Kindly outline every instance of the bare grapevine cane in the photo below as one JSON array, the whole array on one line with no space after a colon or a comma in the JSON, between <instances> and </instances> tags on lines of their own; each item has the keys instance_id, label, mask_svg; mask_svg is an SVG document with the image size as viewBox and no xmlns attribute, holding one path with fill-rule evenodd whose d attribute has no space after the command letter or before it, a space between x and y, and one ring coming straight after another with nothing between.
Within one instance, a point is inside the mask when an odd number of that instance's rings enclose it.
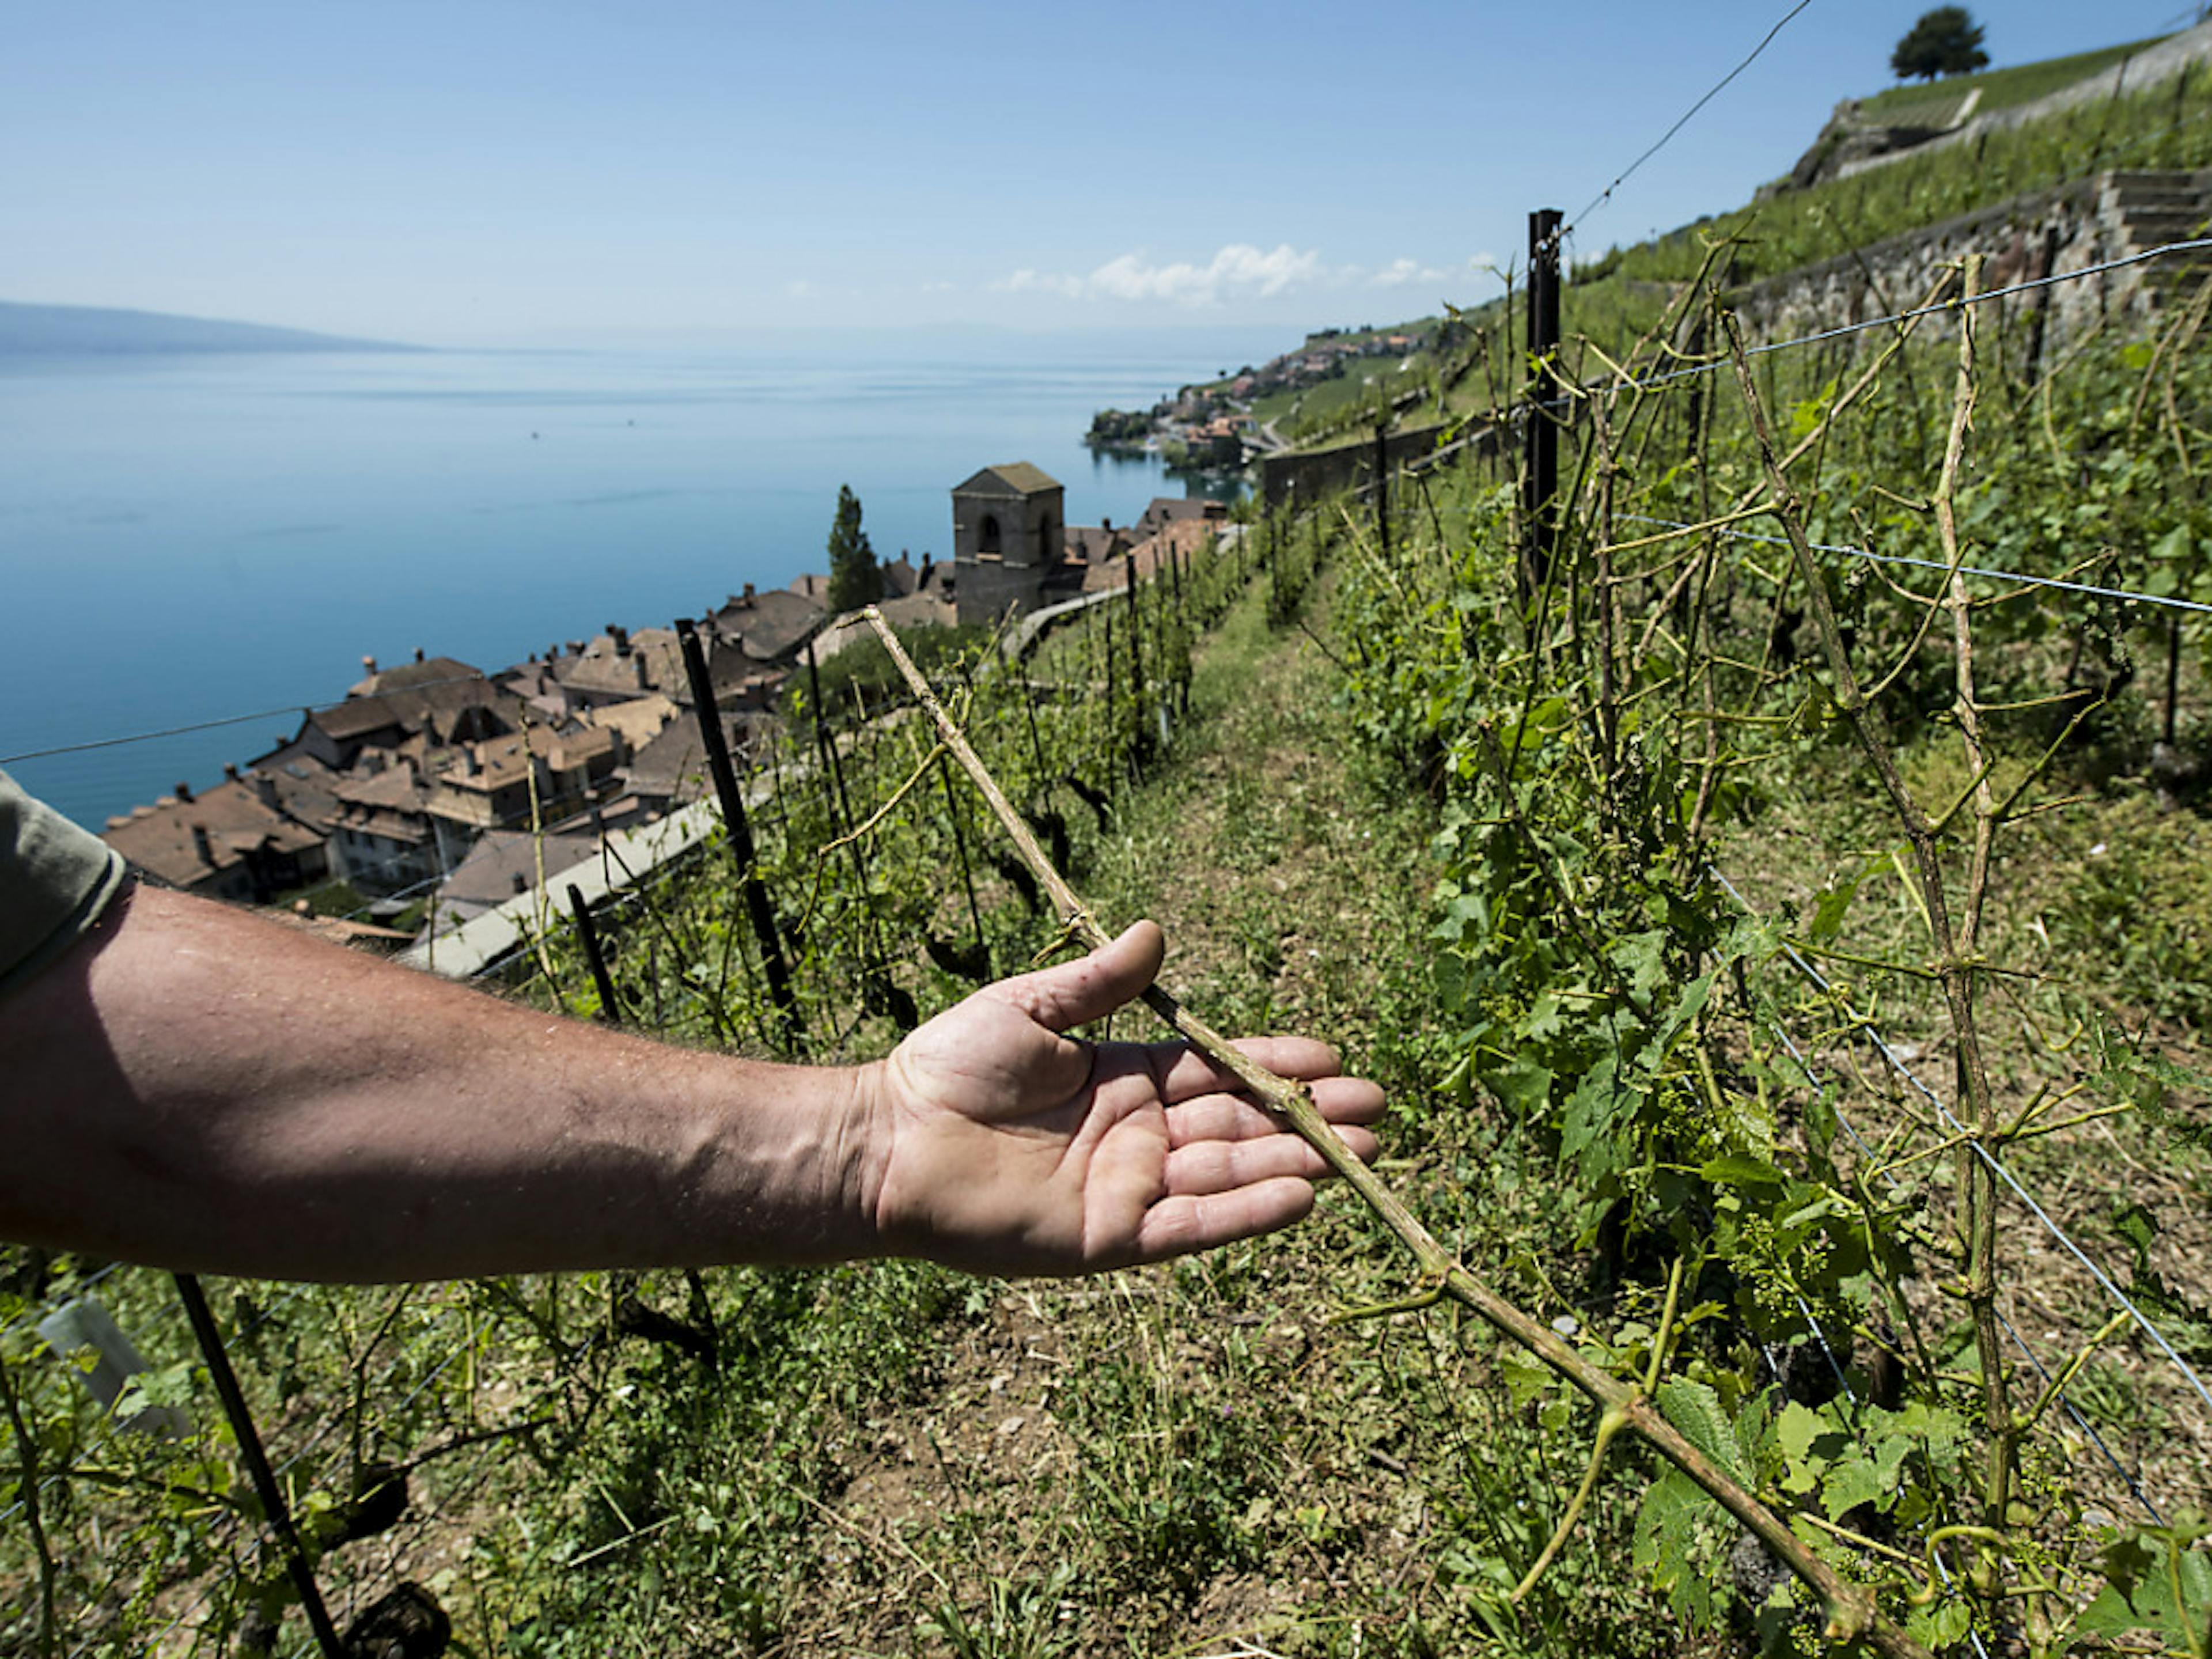
<instances>
[{"instance_id":1,"label":"bare grapevine cane","mask_svg":"<svg viewBox=\"0 0 2212 1659\"><path fill-rule=\"evenodd\" d=\"M1843 1577L1798 1539L1781 1517L1694 1445L1663 1416L1650 1396L1660 1355L1644 1388L1632 1388L1585 1359L1543 1323L1504 1300L1453 1258L1381 1178L1354 1154L1316 1108L1305 1086L1261 1067L1156 984L1142 993L1145 1003L1193 1047L1230 1072L1306 1140L1411 1252L1418 1266L1417 1294L1399 1306L1413 1309L1448 1297L1531 1352L1590 1399L1601 1410L1599 1448L1622 1430L1633 1431L1694 1481L1821 1598L1826 1614L1825 1634L1833 1641L1864 1640L1891 1659L1933 1659L1929 1653L1879 1610L1870 1589ZM938 728L944 744L969 775L1053 902L1069 936L1096 950L1111 939L1056 869L874 606L861 613Z\"/></svg>"}]
</instances>

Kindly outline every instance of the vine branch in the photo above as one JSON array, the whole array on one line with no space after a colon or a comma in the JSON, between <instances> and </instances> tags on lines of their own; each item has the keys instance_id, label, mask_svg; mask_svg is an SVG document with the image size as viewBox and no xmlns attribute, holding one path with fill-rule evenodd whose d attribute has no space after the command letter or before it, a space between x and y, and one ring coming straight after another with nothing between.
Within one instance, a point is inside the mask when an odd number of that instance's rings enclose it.
<instances>
[{"instance_id":1,"label":"vine branch","mask_svg":"<svg viewBox=\"0 0 2212 1659\"><path fill-rule=\"evenodd\" d=\"M1784 1520L1674 1426L1651 1398L1584 1358L1547 1326L1498 1294L1452 1256L1376 1172L1358 1158L1316 1109L1308 1087L1261 1067L1157 983L1142 993L1146 1006L1200 1053L1233 1076L1310 1145L1413 1256L1421 1282L1440 1282L1442 1292L1534 1356L1681 1470L1812 1589L1827 1611L1826 1634L1833 1640L1863 1639L1889 1659L1932 1659L1932 1655L1880 1610L1872 1590L1843 1577L1799 1540ZM862 613L939 731L942 740L972 780L1074 934L1095 950L1111 939L1050 860L880 615L872 607Z\"/></svg>"}]
</instances>

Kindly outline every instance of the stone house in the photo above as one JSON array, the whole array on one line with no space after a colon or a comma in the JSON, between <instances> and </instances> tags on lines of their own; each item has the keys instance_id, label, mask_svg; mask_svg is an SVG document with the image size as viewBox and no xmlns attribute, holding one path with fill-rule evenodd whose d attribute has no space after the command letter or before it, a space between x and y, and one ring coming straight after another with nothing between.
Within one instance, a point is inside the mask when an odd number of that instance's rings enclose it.
<instances>
[{"instance_id":1,"label":"stone house","mask_svg":"<svg viewBox=\"0 0 2212 1659\"><path fill-rule=\"evenodd\" d=\"M1228 519L1228 507L1223 502L1202 497L1156 497L1150 502L1135 526L1135 541L1141 542L1157 536L1170 524L1189 520L1222 522Z\"/></svg>"},{"instance_id":2,"label":"stone house","mask_svg":"<svg viewBox=\"0 0 2212 1659\"><path fill-rule=\"evenodd\" d=\"M763 667L787 670L799 660L801 649L827 620L826 579L822 579L822 596L798 591L798 586L762 592L749 582L739 594L732 596L708 618L708 637L741 652L745 659ZM718 702L726 703L717 678ZM817 579L807 577L799 580L811 585Z\"/></svg>"},{"instance_id":3,"label":"stone house","mask_svg":"<svg viewBox=\"0 0 2212 1659\"><path fill-rule=\"evenodd\" d=\"M396 894L436 880L465 857L475 836L470 828L434 817L428 808L432 792L412 757L400 756L380 765L375 758L339 781L336 790L343 809L331 842L333 871L362 893L374 896Z\"/></svg>"},{"instance_id":4,"label":"stone house","mask_svg":"<svg viewBox=\"0 0 2212 1659\"><path fill-rule=\"evenodd\" d=\"M632 631L611 623L601 635L579 645L568 654L550 653L546 667L561 688L569 713L609 706L657 693L672 699L682 694L687 684L678 638L672 629L649 629Z\"/></svg>"},{"instance_id":5,"label":"stone house","mask_svg":"<svg viewBox=\"0 0 2212 1659\"><path fill-rule=\"evenodd\" d=\"M986 467L952 489L957 616L961 624L988 624L1011 611L1022 613L1076 591L1081 582L1081 568L1068 564L1063 486L1030 463L1018 462Z\"/></svg>"},{"instance_id":6,"label":"stone house","mask_svg":"<svg viewBox=\"0 0 2212 1659\"><path fill-rule=\"evenodd\" d=\"M241 902L264 903L281 893L322 880L327 872L326 829L288 812L273 781L241 777L234 769L224 783L199 795L180 782L173 795L109 821L101 836L132 865L167 884L202 896ZM334 817L337 802L325 795L324 810ZM304 807L305 786L294 793Z\"/></svg>"},{"instance_id":7,"label":"stone house","mask_svg":"<svg viewBox=\"0 0 2212 1659\"><path fill-rule=\"evenodd\" d=\"M626 752L618 731L586 727L562 735L536 726L516 735L459 746L449 766L432 778L425 811L470 833L532 823L534 801L537 821L550 824L583 809L593 799L611 793Z\"/></svg>"},{"instance_id":8,"label":"stone house","mask_svg":"<svg viewBox=\"0 0 2212 1659\"><path fill-rule=\"evenodd\" d=\"M343 702L304 713L299 732L252 763L264 769L303 757L339 771L347 770L368 750L397 751L411 738L423 738L431 747L481 740L518 730L521 720L520 700L471 665L442 656L378 672L373 657L362 659L369 672Z\"/></svg>"},{"instance_id":9,"label":"stone house","mask_svg":"<svg viewBox=\"0 0 2212 1659\"><path fill-rule=\"evenodd\" d=\"M1127 553L1136 539L1127 527L1115 528L1109 520L1096 526L1070 526L1066 532L1066 558L1090 567L1100 566Z\"/></svg>"},{"instance_id":10,"label":"stone house","mask_svg":"<svg viewBox=\"0 0 2212 1659\"><path fill-rule=\"evenodd\" d=\"M654 738L635 753L622 773L624 789L647 814L659 814L709 793L713 786L696 719L688 715L666 726ZM766 717L752 712L721 713L724 739L733 758L746 756Z\"/></svg>"},{"instance_id":11,"label":"stone house","mask_svg":"<svg viewBox=\"0 0 2212 1659\"><path fill-rule=\"evenodd\" d=\"M552 887L560 875L597 854L599 842L594 835L551 834L534 836L525 830L489 830L481 836L440 889L434 908L434 931L441 935L536 887L541 866L548 885Z\"/></svg>"}]
</instances>

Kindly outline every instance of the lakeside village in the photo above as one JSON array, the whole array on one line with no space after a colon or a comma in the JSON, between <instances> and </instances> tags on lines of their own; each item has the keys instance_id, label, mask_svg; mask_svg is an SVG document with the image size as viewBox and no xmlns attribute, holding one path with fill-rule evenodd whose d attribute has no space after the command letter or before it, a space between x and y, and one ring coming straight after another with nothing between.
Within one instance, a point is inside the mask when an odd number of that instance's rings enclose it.
<instances>
[{"instance_id":1,"label":"lakeside village","mask_svg":"<svg viewBox=\"0 0 2212 1659\"><path fill-rule=\"evenodd\" d=\"M304 712L297 732L203 792L180 782L173 794L108 820L102 837L136 866L182 891L267 908L343 941L392 951L432 942L534 894L600 855L603 843L677 815L710 790L696 706L676 631L610 624L593 639L568 641L493 672L417 649L413 661L383 668L371 657L342 702ZM1151 580L1166 562L1197 555L1223 531L1220 501L1157 497L1133 526L1066 525L1063 487L1034 465L987 466L952 490L955 559L880 562L883 613L897 628L987 625ZM696 623L715 711L732 754L755 753L774 733L787 680L861 634L836 628L827 575L807 574L780 590L745 587Z\"/></svg>"},{"instance_id":2,"label":"lakeside village","mask_svg":"<svg viewBox=\"0 0 2212 1659\"><path fill-rule=\"evenodd\" d=\"M1350 391L1373 375L1362 373L1363 363L1386 358L1401 368L1417 353L1432 349L1446 324L1389 331L1363 325L1352 329L1325 329L1309 335L1302 346L1255 368L1249 365L1212 383L1185 386L1146 410L1104 410L1096 416L1085 441L1106 453L1158 454L1170 472L1218 475L1239 471L1259 457L1289 446L1273 428L1274 420L1300 412L1310 392L1334 382Z\"/></svg>"}]
</instances>

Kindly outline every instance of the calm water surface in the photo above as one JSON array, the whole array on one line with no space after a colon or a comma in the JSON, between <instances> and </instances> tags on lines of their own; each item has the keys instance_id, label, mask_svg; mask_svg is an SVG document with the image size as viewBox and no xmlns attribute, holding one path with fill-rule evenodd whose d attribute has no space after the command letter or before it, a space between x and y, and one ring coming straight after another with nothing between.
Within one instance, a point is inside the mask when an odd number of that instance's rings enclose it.
<instances>
[{"instance_id":1,"label":"calm water surface","mask_svg":"<svg viewBox=\"0 0 2212 1659\"><path fill-rule=\"evenodd\" d=\"M950 555L950 489L983 465L1027 459L1065 483L1071 522L1132 521L1154 495L1185 493L1152 461L1096 459L1079 441L1095 409L1132 405L1281 349L1273 334L846 339L780 350L0 359L0 588L7 625L0 668L0 756L340 697L368 653L389 665L421 648L492 669L614 622L641 627L702 611L751 580L765 587L819 568L839 483L853 484L878 552ZM210 732L10 764L25 785L91 827L186 780L203 787L290 732L295 713Z\"/></svg>"}]
</instances>

